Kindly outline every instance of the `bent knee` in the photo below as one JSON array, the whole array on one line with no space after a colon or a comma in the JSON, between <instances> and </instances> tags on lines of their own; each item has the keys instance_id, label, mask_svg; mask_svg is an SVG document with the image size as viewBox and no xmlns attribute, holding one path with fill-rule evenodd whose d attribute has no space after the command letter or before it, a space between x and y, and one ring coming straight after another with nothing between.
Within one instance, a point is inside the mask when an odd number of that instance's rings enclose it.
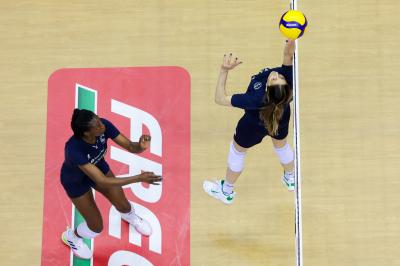
<instances>
[{"instance_id":1,"label":"bent knee","mask_svg":"<svg viewBox=\"0 0 400 266\"><path fill-rule=\"evenodd\" d=\"M274 146L274 148L280 148L284 147L287 143L287 139L286 138L282 139L277 139L271 138L272 142Z\"/></svg>"},{"instance_id":2,"label":"bent knee","mask_svg":"<svg viewBox=\"0 0 400 266\"><path fill-rule=\"evenodd\" d=\"M244 167L244 162L246 155L246 148L241 147L238 145L233 141L230 146L228 157L228 167L231 171L236 172L242 172Z\"/></svg>"},{"instance_id":3,"label":"bent knee","mask_svg":"<svg viewBox=\"0 0 400 266\"><path fill-rule=\"evenodd\" d=\"M235 140L232 140L233 145L236 150L240 152L245 152L249 149L247 148L245 148L241 146L237 143L236 142Z\"/></svg>"}]
</instances>

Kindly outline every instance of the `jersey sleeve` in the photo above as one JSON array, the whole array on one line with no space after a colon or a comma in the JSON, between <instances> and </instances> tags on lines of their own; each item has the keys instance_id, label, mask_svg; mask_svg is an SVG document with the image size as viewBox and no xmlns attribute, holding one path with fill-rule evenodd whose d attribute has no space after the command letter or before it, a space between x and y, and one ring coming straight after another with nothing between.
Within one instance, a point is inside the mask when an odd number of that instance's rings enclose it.
<instances>
[{"instance_id":1,"label":"jersey sleeve","mask_svg":"<svg viewBox=\"0 0 400 266\"><path fill-rule=\"evenodd\" d=\"M109 121L103 118L101 118L102 123L104 124L106 129L105 128L105 133L104 133L106 138L110 138L113 139L117 137L120 133L120 131Z\"/></svg>"},{"instance_id":2,"label":"jersey sleeve","mask_svg":"<svg viewBox=\"0 0 400 266\"><path fill-rule=\"evenodd\" d=\"M259 99L257 99L256 95L255 95L251 93L246 93L242 94L236 94L232 95L231 100L231 105L238 108L245 109L256 109L260 107Z\"/></svg>"}]
</instances>

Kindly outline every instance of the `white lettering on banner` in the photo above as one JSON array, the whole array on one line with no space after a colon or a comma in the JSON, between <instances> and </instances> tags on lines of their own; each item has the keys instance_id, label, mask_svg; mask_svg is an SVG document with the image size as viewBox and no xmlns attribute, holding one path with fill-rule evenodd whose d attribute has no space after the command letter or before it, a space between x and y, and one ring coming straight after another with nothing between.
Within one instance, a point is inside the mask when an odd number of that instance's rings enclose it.
<instances>
[{"instance_id":1,"label":"white lettering on banner","mask_svg":"<svg viewBox=\"0 0 400 266\"><path fill-rule=\"evenodd\" d=\"M139 255L133 252L129 251L122 250L120 251L114 252L110 257L108 262L108 266L135 266L139 265L144 266L153 266L153 264L146 259Z\"/></svg>"},{"instance_id":2,"label":"white lettering on banner","mask_svg":"<svg viewBox=\"0 0 400 266\"><path fill-rule=\"evenodd\" d=\"M160 224L158 218L150 210L143 206L137 203L131 202L133 205L136 213L141 217L149 222L152 228L152 234L149 238L149 250L161 254L162 242L162 233ZM120 213L116 210L114 206L111 206L109 214L109 235L117 238L121 240L121 218ZM137 246L141 246L141 236L130 224L129 229L129 242Z\"/></svg>"},{"instance_id":3,"label":"white lettering on banner","mask_svg":"<svg viewBox=\"0 0 400 266\"><path fill-rule=\"evenodd\" d=\"M140 174L142 170L145 171L149 171L153 172L158 175L162 175L162 165L137 155L113 146L111 146L111 150L110 155L111 159L115 160L128 165L129 169L129 173L124 175L119 175L118 177L132 176ZM159 185L150 185L149 188L145 188L141 183L135 183L123 186L126 188L130 188L135 195L139 198L145 201L150 203L154 203L160 200L162 193L162 181Z\"/></svg>"},{"instance_id":4,"label":"white lettering on banner","mask_svg":"<svg viewBox=\"0 0 400 266\"><path fill-rule=\"evenodd\" d=\"M162 155L162 134L160 126L158 122L153 116L146 112L118 101L116 100L111 100L111 111L130 119L130 139L134 141L138 141L143 132L143 126L147 127L152 138L150 148L150 152L161 157ZM153 161L142 157L137 154L133 154L117 147L111 146L110 151L110 158L127 165L129 170L127 174L116 176L121 177L137 175L144 171L151 171L158 175L162 175L162 164ZM134 207L137 214L149 222L152 228L152 234L149 238L149 250L158 254L162 254L162 232L160 223L156 215L149 209L137 203L130 202ZM124 188L130 188L133 193L140 199L149 203L155 203L160 200L162 193L162 182L159 186L151 185L146 189L141 183L135 183L124 186ZM148 260L135 253L127 251L121 250L114 253L109 260L109 266L133 265L152 265ZM121 220L120 213L112 206L109 213L109 235L121 240ZM142 237L131 224L129 227L129 242L137 246L141 247L142 241Z\"/></svg>"},{"instance_id":5,"label":"white lettering on banner","mask_svg":"<svg viewBox=\"0 0 400 266\"><path fill-rule=\"evenodd\" d=\"M126 117L130 118L131 122L130 133L130 139L133 140L138 141L142 133L142 127L143 125L147 127L152 138L150 148L150 152L157 155L161 157L162 153L162 137L161 128L157 120L150 114L146 112L113 99L111 101L111 111Z\"/></svg>"}]
</instances>

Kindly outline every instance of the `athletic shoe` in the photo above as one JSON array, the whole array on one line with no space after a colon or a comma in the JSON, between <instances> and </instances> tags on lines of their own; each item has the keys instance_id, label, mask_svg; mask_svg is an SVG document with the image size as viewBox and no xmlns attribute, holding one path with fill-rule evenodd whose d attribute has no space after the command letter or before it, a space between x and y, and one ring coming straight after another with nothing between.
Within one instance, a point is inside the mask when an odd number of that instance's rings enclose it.
<instances>
[{"instance_id":1,"label":"athletic shoe","mask_svg":"<svg viewBox=\"0 0 400 266\"><path fill-rule=\"evenodd\" d=\"M295 177L294 173L295 172L291 173L284 172L283 176L282 177L282 181L285 186L286 186L289 191L294 191L295 187Z\"/></svg>"},{"instance_id":2,"label":"athletic shoe","mask_svg":"<svg viewBox=\"0 0 400 266\"><path fill-rule=\"evenodd\" d=\"M74 230L67 228L68 229L64 232L63 232L61 237L63 242L64 243L72 249L73 254L77 257L84 259L89 259L91 258L93 254L89 247L83 242L83 239L75 235Z\"/></svg>"},{"instance_id":3,"label":"athletic shoe","mask_svg":"<svg viewBox=\"0 0 400 266\"><path fill-rule=\"evenodd\" d=\"M126 221L134 227L136 231L143 235L144 236L150 236L152 233L152 228L150 224L144 219L137 215L133 212L134 213L128 214L121 213L121 218Z\"/></svg>"},{"instance_id":4,"label":"athletic shoe","mask_svg":"<svg viewBox=\"0 0 400 266\"><path fill-rule=\"evenodd\" d=\"M203 183L203 188L206 193L211 196L221 201L226 204L232 204L236 193L234 191L230 194L224 193L222 190L223 185L225 181L226 180L218 180L214 182L206 180Z\"/></svg>"}]
</instances>

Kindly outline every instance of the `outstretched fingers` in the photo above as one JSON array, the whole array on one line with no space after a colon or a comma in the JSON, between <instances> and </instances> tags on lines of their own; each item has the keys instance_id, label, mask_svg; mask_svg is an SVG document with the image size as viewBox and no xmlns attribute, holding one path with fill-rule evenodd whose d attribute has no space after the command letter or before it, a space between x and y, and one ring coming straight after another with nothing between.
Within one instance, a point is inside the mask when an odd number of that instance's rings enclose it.
<instances>
[{"instance_id":1,"label":"outstretched fingers","mask_svg":"<svg viewBox=\"0 0 400 266\"><path fill-rule=\"evenodd\" d=\"M227 69L225 70L230 70L234 68L238 65L242 63L243 62L239 60L238 57L234 57L232 53L227 54L229 55L225 54L224 53L222 68Z\"/></svg>"}]
</instances>

